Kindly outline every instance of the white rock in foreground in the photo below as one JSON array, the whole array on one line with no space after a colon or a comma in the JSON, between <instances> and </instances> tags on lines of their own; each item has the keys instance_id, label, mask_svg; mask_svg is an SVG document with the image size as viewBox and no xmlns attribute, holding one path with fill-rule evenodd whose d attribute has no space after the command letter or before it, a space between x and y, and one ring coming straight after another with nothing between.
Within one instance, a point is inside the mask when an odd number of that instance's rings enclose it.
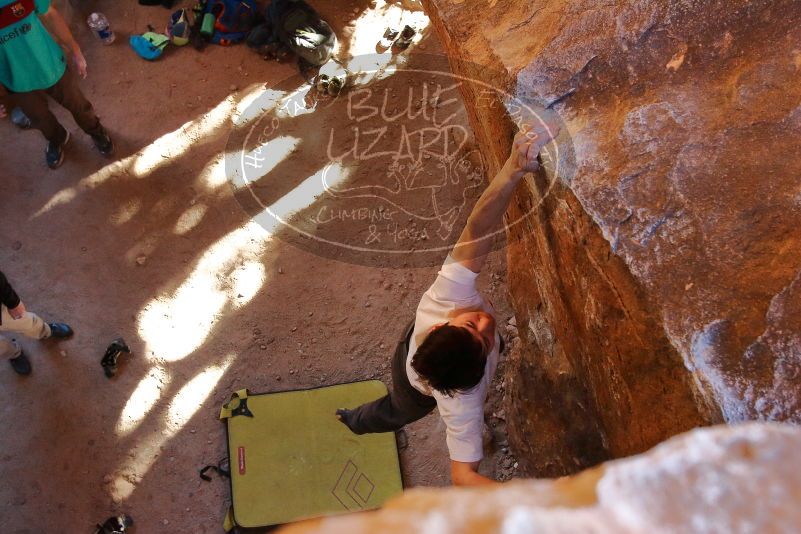
<instances>
[{"instance_id":1,"label":"white rock in foreground","mask_svg":"<svg viewBox=\"0 0 801 534\"><path fill-rule=\"evenodd\" d=\"M696 430L674 438L639 456L607 463L572 477L556 480L523 480L486 489L413 490L389 502L381 511L309 521L288 527L286 533L337 532L355 534L424 532L428 534L502 532L506 534L529 533L545 534L558 533L798 533L801 529L801 428L789 425L749 423L731 427L722 426Z\"/></svg>"}]
</instances>

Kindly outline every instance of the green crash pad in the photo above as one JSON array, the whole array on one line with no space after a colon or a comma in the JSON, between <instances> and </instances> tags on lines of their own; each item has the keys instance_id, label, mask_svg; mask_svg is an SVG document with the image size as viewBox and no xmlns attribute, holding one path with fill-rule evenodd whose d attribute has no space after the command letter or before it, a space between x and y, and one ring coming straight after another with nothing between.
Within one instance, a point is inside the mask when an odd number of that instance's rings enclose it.
<instances>
[{"instance_id":1,"label":"green crash pad","mask_svg":"<svg viewBox=\"0 0 801 534\"><path fill-rule=\"evenodd\" d=\"M334 415L337 408L352 408L385 395L388 391L383 383L373 380L304 390L252 395L245 390L237 392L222 409L221 416L227 423L228 444L231 472L232 514L233 523L246 528L276 525L307 518L378 508L388 499L402 492L402 481L394 433L354 435Z\"/></svg>"}]
</instances>

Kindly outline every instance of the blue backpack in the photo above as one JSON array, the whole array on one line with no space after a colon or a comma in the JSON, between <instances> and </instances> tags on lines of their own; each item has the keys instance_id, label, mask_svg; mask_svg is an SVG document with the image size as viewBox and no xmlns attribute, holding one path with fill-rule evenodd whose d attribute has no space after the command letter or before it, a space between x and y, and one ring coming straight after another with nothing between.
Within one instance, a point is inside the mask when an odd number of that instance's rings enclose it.
<instances>
[{"instance_id":1,"label":"blue backpack","mask_svg":"<svg viewBox=\"0 0 801 534\"><path fill-rule=\"evenodd\" d=\"M230 45L244 40L253 27L257 11L255 0L208 0L204 12L213 14L215 18L214 31L211 38L211 43L222 45Z\"/></svg>"}]
</instances>

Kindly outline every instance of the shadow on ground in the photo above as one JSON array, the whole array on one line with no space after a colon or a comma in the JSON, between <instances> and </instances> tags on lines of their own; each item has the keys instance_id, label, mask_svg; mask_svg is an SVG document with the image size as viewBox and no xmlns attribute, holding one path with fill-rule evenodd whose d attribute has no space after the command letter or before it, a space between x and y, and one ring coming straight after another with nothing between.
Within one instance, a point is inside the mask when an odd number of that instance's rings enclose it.
<instances>
[{"instance_id":1,"label":"shadow on ground","mask_svg":"<svg viewBox=\"0 0 801 534\"><path fill-rule=\"evenodd\" d=\"M0 475L9 482L0 492L7 532L81 532L119 510L133 514L141 532L218 532L228 501L228 484L218 479L206 484L196 475L199 468L225 455L224 429L217 419L219 406L233 390L245 387L257 392L302 388L372 378L389 381L389 357L401 330L437 269L379 268L335 261L286 244L252 223L234 195L221 164L233 118L243 95L291 77L295 66L265 62L246 48L172 49L161 62L149 64L132 57L123 38L165 18L165 10L90 2L85 8L101 7L115 25L120 43L104 49L81 33L92 75L83 86L118 143L117 161L108 163L92 152L90 142L66 117L64 121L75 134L65 165L55 173L45 169L38 132L16 132L9 123L0 125L7 147L1 163L0 206L6 221L0 233L2 267L30 309L48 318L69 321L77 331L74 339L60 344L23 342L35 366L32 377L20 379L7 370L0 373L3 435ZM440 485L448 482L443 429L437 417L431 416L409 428L410 446L402 455L406 485ZM121 334L133 350L113 380L104 377L99 362L107 343ZM369 5L329 3L319 8L344 36ZM509 313L496 277L483 281L503 316ZM504 258L495 254L487 270L501 273ZM299 129L312 127L314 115L307 115Z\"/></svg>"}]
</instances>

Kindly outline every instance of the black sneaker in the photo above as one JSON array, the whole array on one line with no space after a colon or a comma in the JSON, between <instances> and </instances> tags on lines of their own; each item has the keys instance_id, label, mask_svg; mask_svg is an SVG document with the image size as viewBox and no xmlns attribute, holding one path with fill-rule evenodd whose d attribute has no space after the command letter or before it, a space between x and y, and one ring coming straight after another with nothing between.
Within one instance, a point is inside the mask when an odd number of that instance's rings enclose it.
<instances>
[{"instance_id":1,"label":"black sneaker","mask_svg":"<svg viewBox=\"0 0 801 534\"><path fill-rule=\"evenodd\" d=\"M49 141L46 151L46 160L47 164L50 169L56 169L63 163L64 157L64 148L70 138L70 134L67 130L64 142L59 145Z\"/></svg>"},{"instance_id":2,"label":"black sneaker","mask_svg":"<svg viewBox=\"0 0 801 534\"><path fill-rule=\"evenodd\" d=\"M73 331L70 326L63 323L49 323L51 331L51 337L60 339L72 337Z\"/></svg>"},{"instance_id":3,"label":"black sneaker","mask_svg":"<svg viewBox=\"0 0 801 534\"><path fill-rule=\"evenodd\" d=\"M104 131L103 133L94 135L91 136L94 142L96 147L101 154L105 157L109 157L113 154L114 150L114 146L113 142L107 132Z\"/></svg>"},{"instance_id":4,"label":"black sneaker","mask_svg":"<svg viewBox=\"0 0 801 534\"><path fill-rule=\"evenodd\" d=\"M15 107L11 113L11 122L21 129L25 130L30 128L32 125L31 121L25 114L21 108Z\"/></svg>"},{"instance_id":5,"label":"black sneaker","mask_svg":"<svg viewBox=\"0 0 801 534\"><path fill-rule=\"evenodd\" d=\"M32 368L30 362L25 354L21 352L18 356L9 360L10 363L13 369L17 374L25 376L31 374Z\"/></svg>"}]
</instances>

